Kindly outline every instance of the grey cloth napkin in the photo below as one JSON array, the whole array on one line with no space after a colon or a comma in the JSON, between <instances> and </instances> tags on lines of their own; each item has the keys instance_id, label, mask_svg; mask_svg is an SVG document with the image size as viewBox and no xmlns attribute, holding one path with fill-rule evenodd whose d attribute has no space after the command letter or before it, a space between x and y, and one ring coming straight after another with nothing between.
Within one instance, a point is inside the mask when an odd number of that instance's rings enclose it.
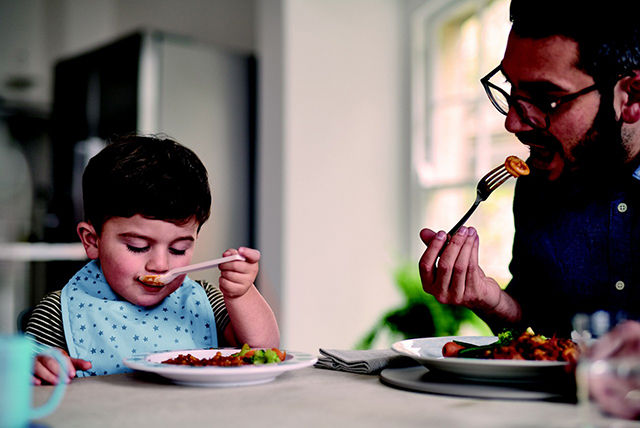
<instances>
[{"instance_id":1,"label":"grey cloth napkin","mask_svg":"<svg viewBox=\"0 0 640 428\"><path fill-rule=\"evenodd\" d=\"M370 350L346 350L326 349L320 348L319 351L321 355L314 367L363 374L377 374L383 369L389 367L404 367L417 365L416 361L409 357L401 355L390 349Z\"/></svg>"}]
</instances>

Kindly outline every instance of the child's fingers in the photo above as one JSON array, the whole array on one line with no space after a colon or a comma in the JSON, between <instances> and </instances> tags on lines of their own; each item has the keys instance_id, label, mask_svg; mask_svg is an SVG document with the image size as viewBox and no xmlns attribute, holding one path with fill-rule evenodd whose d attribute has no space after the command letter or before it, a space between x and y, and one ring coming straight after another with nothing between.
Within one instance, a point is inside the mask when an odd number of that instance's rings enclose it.
<instances>
[{"instance_id":1,"label":"child's fingers","mask_svg":"<svg viewBox=\"0 0 640 428\"><path fill-rule=\"evenodd\" d=\"M251 287L238 282L232 281L226 278L220 277L219 280L219 287L223 294L227 297L239 297L244 295L248 290Z\"/></svg>"},{"instance_id":2,"label":"child's fingers","mask_svg":"<svg viewBox=\"0 0 640 428\"><path fill-rule=\"evenodd\" d=\"M225 270L221 272L220 278L226 279L230 282L234 283L253 282L249 280L251 279L246 275L246 273L229 270Z\"/></svg>"},{"instance_id":3,"label":"child's fingers","mask_svg":"<svg viewBox=\"0 0 640 428\"><path fill-rule=\"evenodd\" d=\"M245 258L247 262L252 263L257 263L260 259L260 251L258 250L246 247L239 247L237 250L232 248L225 251L223 254L224 257L230 256L235 254L239 254Z\"/></svg>"},{"instance_id":4,"label":"child's fingers","mask_svg":"<svg viewBox=\"0 0 640 428\"><path fill-rule=\"evenodd\" d=\"M58 382L58 376L57 372L53 372L50 368L43 363L45 360L40 358L36 360L34 367L34 375L42 381L46 382L55 386ZM69 381L65 379L64 381ZM57 369L57 362L56 367Z\"/></svg>"},{"instance_id":5,"label":"child's fingers","mask_svg":"<svg viewBox=\"0 0 640 428\"><path fill-rule=\"evenodd\" d=\"M92 367L92 363L89 361L81 359L72 358L71 361L75 370L81 370L83 371L86 370L90 369ZM69 376L71 377L75 377L75 371L74 372L73 376Z\"/></svg>"},{"instance_id":6,"label":"child's fingers","mask_svg":"<svg viewBox=\"0 0 640 428\"><path fill-rule=\"evenodd\" d=\"M223 252L222 256L225 257L232 256L230 255L238 254L238 250L234 249L235 248L232 248L228 249L224 252Z\"/></svg>"},{"instance_id":7,"label":"child's fingers","mask_svg":"<svg viewBox=\"0 0 640 428\"><path fill-rule=\"evenodd\" d=\"M260 259L261 254L259 250L246 247L239 247L238 252L241 256L245 257L246 261L250 263L255 263L259 261Z\"/></svg>"},{"instance_id":8,"label":"child's fingers","mask_svg":"<svg viewBox=\"0 0 640 428\"><path fill-rule=\"evenodd\" d=\"M53 358L45 356L41 356L43 357L39 357L39 360L44 367L49 371L58 377L62 371L62 370L57 360ZM75 375L75 369L73 369L72 363L68 357L63 357L66 361L68 377L71 378L70 373L72 369Z\"/></svg>"}]
</instances>

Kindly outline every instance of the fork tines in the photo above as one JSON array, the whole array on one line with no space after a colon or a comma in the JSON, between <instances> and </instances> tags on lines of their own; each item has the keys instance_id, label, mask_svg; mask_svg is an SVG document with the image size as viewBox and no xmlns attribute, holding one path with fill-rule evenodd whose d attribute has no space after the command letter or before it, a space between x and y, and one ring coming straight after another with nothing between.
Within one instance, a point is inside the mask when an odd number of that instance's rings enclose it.
<instances>
[{"instance_id":1,"label":"fork tines","mask_svg":"<svg viewBox=\"0 0 640 428\"><path fill-rule=\"evenodd\" d=\"M512 176L505 167L503 163L492 170L487 174L483 177L482 181L484 181L488 187L488 188L493 189L499 186Z\"/></svg>"}]
</instances>

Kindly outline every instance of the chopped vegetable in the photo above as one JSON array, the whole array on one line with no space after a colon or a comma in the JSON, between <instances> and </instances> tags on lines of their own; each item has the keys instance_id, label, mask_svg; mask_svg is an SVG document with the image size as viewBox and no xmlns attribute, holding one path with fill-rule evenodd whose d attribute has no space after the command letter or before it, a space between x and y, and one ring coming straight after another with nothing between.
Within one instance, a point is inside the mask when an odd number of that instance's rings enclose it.
<instances>
[{"instance_id":1,"label":"chopped vegetable","mask_svg":"<svg viewBox=\"0 0 640 428\"><path fill-rule=\"evenodd\" d=\"M553 337L549 339L541 335L535 335L530 328L521 333L511 330L507 330L499 334L497 341L487 345L479 346L457 341L449 342L443 346L443 355L447 357L458 357L492 359L543 360L577 362L579 350L576 344L570 340Z\"/></svg>"},{"instance_id":2,"label":"chopped vegetable","mask_svg":"<svg viewBox=\"0 0 640 428\"><path fill-rule=\"evenodd\" d=\"M162 363L181 365L200 366L231 366L252 365L280 363L286 359L286 352L276 348L268 349L252 349L245 342L239 352L226 356L222 356L221 352L217 352L213 357L200 359L190 354L181 354L174 358L162 361Z\"/></svg>"}]
</instances>

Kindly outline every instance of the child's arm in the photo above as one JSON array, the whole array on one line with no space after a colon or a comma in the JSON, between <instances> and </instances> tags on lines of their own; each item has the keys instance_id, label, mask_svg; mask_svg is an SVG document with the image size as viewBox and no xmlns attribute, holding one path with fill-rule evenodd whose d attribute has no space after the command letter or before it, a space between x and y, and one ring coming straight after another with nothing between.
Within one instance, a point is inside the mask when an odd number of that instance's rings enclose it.
<instances>
[{"instance_id":1,"label":"child's arm","mask_svg":"<svg viewBox=\"0 0 640 428\"><path fill-rule=\"evenodd\" d=\"M260 252L254 249L242 247L237 250L229 249L222 254L226 257L235 254L241 254L247 261L232 261L219 266L221 273L219 284L230 319L230 325L225 331L225 337L230 343L238 345L246 343L253 347L263 347L267 348L278 347L280 338L279 331L275 317L269 305L255 287L254 282L257 276L259 267Z\"/></svg>"},{"instance_id":2,"label":"child's arm","mask_svg":"<svg viewBox=\"0 0 640 428\"><path fill-rule=\"evenodd\" d=\"M53 358L42 355L38 355L35 360L33 382L36 385L40 385L44 382L54 385L58 383L59 379L60 368L58 362ZM87 370L91 368L92 364L88 361L80 359L70 358L68 354L63 350L59 349L67 361L67 371L68 377L61 380L67 383L76 376L76 370Z\"/></svg>"}]
</instances>

